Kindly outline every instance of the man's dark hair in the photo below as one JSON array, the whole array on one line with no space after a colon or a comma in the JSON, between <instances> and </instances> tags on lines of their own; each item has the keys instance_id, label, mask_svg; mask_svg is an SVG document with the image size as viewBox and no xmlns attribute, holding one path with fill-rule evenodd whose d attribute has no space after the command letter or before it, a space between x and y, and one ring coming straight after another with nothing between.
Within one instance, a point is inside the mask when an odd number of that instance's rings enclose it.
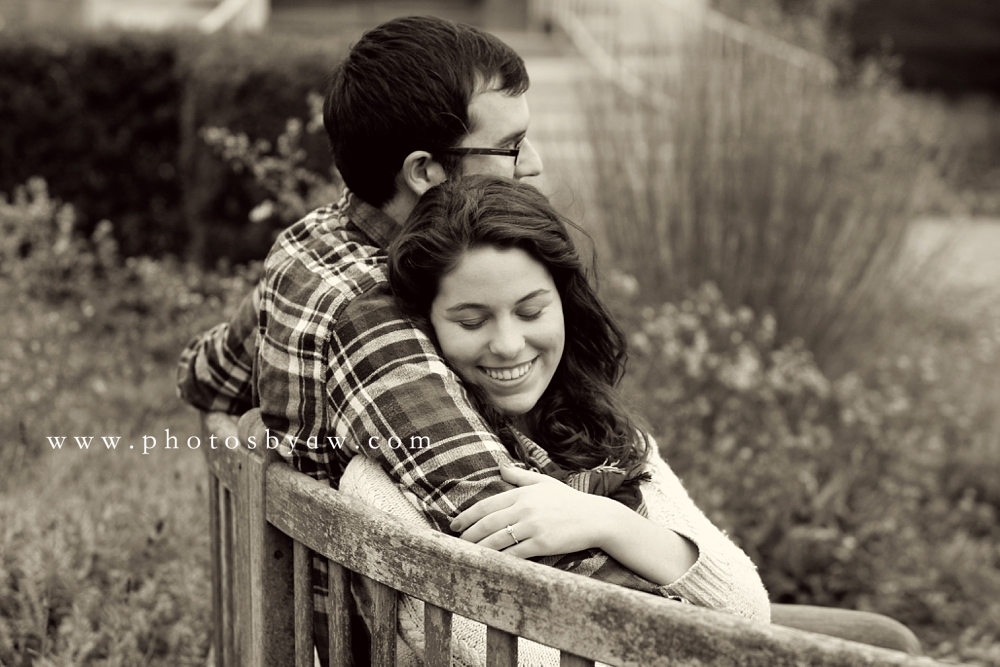
<instances>
[{"instance_id":1,"label":"man's dark hair","mask_svg":"<svg viewBox=\"0 0 1000 667\"><path fill-rule=\"evenodd\" d=\"M433 17L407 17L388 21L364 34L334 71L324 107L324 121L336 165L345 183L356 196L376 207L381 207L395 195L395 179L406 156L419 149L432 153L450 175L457 166L460 157L435 153L455 146L473 129L467 111L474 95L489 88L515 96L527 91L529 80L522 58L499 39L476 28Z\"/></svg>"}]
</instances>

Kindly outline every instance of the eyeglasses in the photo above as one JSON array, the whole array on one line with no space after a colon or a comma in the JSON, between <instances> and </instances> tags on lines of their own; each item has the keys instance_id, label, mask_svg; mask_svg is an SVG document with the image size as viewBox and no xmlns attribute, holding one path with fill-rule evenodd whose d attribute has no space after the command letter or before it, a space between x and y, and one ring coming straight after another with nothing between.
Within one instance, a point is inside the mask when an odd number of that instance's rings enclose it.
<instances>
[{"instance_id":1,"label":"eyeglasses","mask_svg":"<svg viewBox=\"0 0 1000 667\"><path fill-rule=\"evenodd\" d=\"M438 151L446 154L471 155L486 155L508 157L513 157L515 166L517 165L521 146L520 142L515 148L511 149L488 148L470 147L460 147L445 149Z\"/></svg>"}]
</instances>

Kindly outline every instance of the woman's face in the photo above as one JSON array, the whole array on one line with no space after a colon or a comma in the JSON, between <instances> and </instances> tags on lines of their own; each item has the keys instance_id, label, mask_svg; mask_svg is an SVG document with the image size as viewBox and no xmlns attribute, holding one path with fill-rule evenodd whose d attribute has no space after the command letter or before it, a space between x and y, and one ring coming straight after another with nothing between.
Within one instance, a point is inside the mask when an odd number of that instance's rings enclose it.
<instances>
[{"instance_id":1,"label":"woman's face","mask_svg":"<svg viewBox=\"0 0 1000 667\"><path fill-rule=\"evenodd\" d=\"M551 276L545 267L523 250L480 247L465 251L455 269L441 279L438 293L431 306L430 319L445 358L463 380L482 388L497 407L507 414L524 414L532 409L551 381L564 349L565 334L561 299Z\"/></svg>"}]
</instances>

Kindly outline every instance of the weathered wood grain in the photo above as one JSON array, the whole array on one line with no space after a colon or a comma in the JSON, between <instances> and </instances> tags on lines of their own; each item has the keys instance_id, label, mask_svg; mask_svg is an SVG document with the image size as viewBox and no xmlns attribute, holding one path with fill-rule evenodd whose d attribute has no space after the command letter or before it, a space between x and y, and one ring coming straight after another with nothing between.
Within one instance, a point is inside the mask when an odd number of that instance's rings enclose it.
<instances>
[{"instance_id":1,"label":"weathered wood grain","mask_svg":"<svg viewBox=\"0 0 1000 667\"><path fill-rule=\"evenodd\" d=\"M210 469L219 479L226 488L232 489L237 486L239 471L238 463L241 455L246 453L244 449L230 450L224 446L225 438L230 437L238 437L237 419L233 416L220 413L209 413L203 416L203 426L200 448ZM216 448L212 449L208 439L213 433L216 437Z\"/></svg>"},{"instance_id":2,"label":"weathered wood grain","mask_svg":"<svg viewBox=\"0 0 1000 667\"><path fill-rule=\"evenodd\" d=\"M284 532L300 537L311 548L364 575L400 591L485 624L595 660L614 664L673 665L755 665L777 667L807 664L819 667L933 665L934 661L846 641L750 621L721 612L674 603L658 597L591 580L526 561L517 560L440 533L408 526L285 466L272 466L268 469L268 520ZM306 505L313 509L306 513L297 510Z\"/></svg>"},{"instance_id":3,"label":"weathered wood grain","mask_svg":"<svg viewBox=\"0 0 1000 667\"><path fill-rule=\"evenodd\" d=\"M396 641L375 642L374 635L394 637L396 590L497 629L496 636L518 635L572 653L563 658L563 664L583 665L592 660L621 665L728 665L771 667L924 666L940 665L931 660L778 626L756 623L728 614L677 603L517 559L430 530L414 528L279 463L267 466L264 472L265 514L271 526L303 543L295 548L296 636L311 639L311 582L305 546L382 585L370 587L376 591L376 618L391 619L391 636L387 619L373 634L373 649L377 652ZM244 466L250 452L241 449L212 452L211 459L220 469ZM229 527L222 525L223 553L234 553L225 547ZM234 578L230 567L224 578L230 594ZM237 539L246 537L247 528L234 532ZM233 493L247 493L246 483ZM245 622L237 615L233 622Z\"/></svg>"},{"instance_id":4,"label":"weathered wood grain","mask_svg":"<svg viewBox=\"0 0 1000 667\"><path fill-rule=\"evenodd\" d=\"M493 627L488 627L486 640L486 667L518 667L518 639L516 635Z\"/></svg>"},{"instance_id":5,"label":"weathered wood grain","mask_svg":"<svg viewBox=\"0 0 1000 667\"><path fill-rule=\"evenodd\" d=\"M313 607L313 592L311 582L311 560L308 548L296 539L293 546L294 582L294 605L293 610L295 647L295 667L311 667L313 663L313 631L312 627Z\"/></svg>"},{"instance_id":6,"label":"weathered wood grain","mask_svg":"<svg viewBox=\"0 0 1000 667\"><path fill-rule=\"evenodd\" d=\"M226 665L234 665L237 655L235 651L236 637L238 631L235 598L235 580L233 563L234 555L234 538L232 494L228 488L224 487L220 491L221 499L221 507L220 516L222 536L222 556L221 561L224 584L223 605L224 624L223 628L223 654Z\"/></svg>"},{"instance_id":7,"label":"weathered wood grain","mask_svg":"<svg viewBox=\"0 0 1000 667\"><path fill-rule=\"evenodd\" d=\"M397 592L385 584L374 580L365 582L372 595L373 619L371 631L371 662L373 667L396 667L397 620Z\"/></svg>"},{"instance_id":8,"label":"weathered wood grain","mask_svg":"<svg viewBox=\"0 0 1000 667\"><path fill-rule=\"evenodd\" d=\"M424 609L425 662L430 665L450 665L452 629L452 615L450 611L425 602Z\"/></svg>"},{"instance_id":9,"label":"weathered wood grain","mask_svg":"<svg viewBox=\"0 0 1000 667\"><path fill-rule=\"evenodd\" d=\"M212 617L213 621L212 636L212 644L214 653L215 667L224 667L224 652L223 645L225 623L223 603L222 533L220 514L221 510L220 497L220 483L214 472L209 469L208 476L210 527L211 584L212 592Z\"/></svg>"},{"instance_id":10,"label":"weathered wood grain","mask_svg":"<svg viewBox=\"0 0 1000 667\"><path fill-rule=\"evenodd\" d=\"M293 540L266 521L266 467L276 459L268 457L266 451L251 451L243 463L249 496L247 504L247 531L250 555L248 564L251 599L251 609L248 665L291 665L295 658L295 618L287 611L294 606L294 581ZM246 425L240 421L240 440L246 442ZM307 634L311 638L312 630L311 625ZM261 595L253 595L254 591L261 591Z\"/></svg>"},{"instance_id":11,"label":"weathered wood grain","mask_svg":"<svg viewBox=\"0 0 1000 667\"><path fill-rule=\"evenodd\" d=\"M329 588L328 609L329 656L331 665L346 665L350 663L353 650L351 632L351 622L350 613L352 604L350 582L350 572L340 564L333 561L328 561L328 584Z\"/></svg>"},{"instance_id":12,"label":"weathered wood grain","mask_svg":"<svg viewBox=\"0 0 1000 667\"><path fill-rule=\"evenodd\" d=\"M238 472L237 483L229 492L232 523L232 533L231 568L233 580L234 622L235 627L233 653L235 663L240 665L249 664L251 645L250 629L252 594L250 576L250 555L251 539L249 515L249 505L253 490L249 483L246 456L240 456L237 461L236 468Z\"/></svg>"},{"instance_id":13,"label":"weathered wood grain","mask_svg":"<svg viewBox=\"0 0 1000 667\"><path fill-rule=\"evenodd\" d=\"M594 667L594 661L563 651L560 654L560 667Z\"/></svg>"}]
</instances>

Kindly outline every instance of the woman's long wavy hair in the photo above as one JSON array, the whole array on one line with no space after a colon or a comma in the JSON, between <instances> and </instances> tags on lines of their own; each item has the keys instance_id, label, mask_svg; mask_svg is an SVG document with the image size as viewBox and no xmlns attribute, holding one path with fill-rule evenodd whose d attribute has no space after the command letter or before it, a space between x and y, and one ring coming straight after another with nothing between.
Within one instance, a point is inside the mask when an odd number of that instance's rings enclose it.
<instances>
[{"instance_id":1,"label":"woman's long wavy hair","mask_svg":"<svg viewBox=\"0 0 1000 667\"><path fill-rule=\"evenodd\" d=\"M430 332L429 314L442 278L453 270L467 250L486 246L525 251L549 271L562 300L566 337L563 356L546 391L525 418L531 435L559 465L568 470L587 470L606 463L634 472L646 459L646 444L637 431L636 420L624 406L615 388L624 373L627 356L625 336L597 295L589 279L592 271L583 263L568 230L570 226L587 236L579 226L560 215L536 188L516 180L479 174L451 179L423 194L401 233L389 248L388 278L395 297L405 313ZM522 456L510 430L511 420L488 401L483 390L465 383L478 409L514 456Z\"/></svg>"}]
</instances>

